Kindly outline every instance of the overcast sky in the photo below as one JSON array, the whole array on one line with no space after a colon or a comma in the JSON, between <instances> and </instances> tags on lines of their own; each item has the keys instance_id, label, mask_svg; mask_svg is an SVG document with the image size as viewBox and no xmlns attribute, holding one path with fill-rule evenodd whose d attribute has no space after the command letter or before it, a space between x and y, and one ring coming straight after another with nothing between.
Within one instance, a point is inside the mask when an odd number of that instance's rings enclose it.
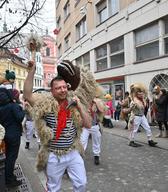
<instances>
[{"instance_id":1,"label":"overcast sky","mask_svg":"<svg viewBox=\"0 0 168 192\"><path fill-rule=\"evenodd\" d=\"M40 16L41 19L38 20L38 26L41 26L39 27L43 29L38 31L40 33L44 34L47 28L48 28L49 34L54 35L53 33L53 29L54 31L56 25L55 16L55 0L46 0L46 2L43 8L40 12L41 13ZM19 6L22 6L19 4L17 4L17 2L13 0L13 4L12 5L14 6L13 9L10 3L9 5L8 3L7 6L4 6L3 9L0 9L0 31L2 31L4 21L6 21L8 30L11 30L15 27L13 26L18 26L21 19L21 17L16 14L10 13L9 12L9 11L5 11L5 9L7 10L10 8L12 8L12 12L13 11L18 10L19 10ZM23 32L29 32L30 28L30 26L28 30L27 27L25 27ZM26 1L27 4L31 3L31 1ZM35 23L33 20L31 21L34 23ZM20 11L16 12L18 13Z\"/></svg>"}]
</instances>

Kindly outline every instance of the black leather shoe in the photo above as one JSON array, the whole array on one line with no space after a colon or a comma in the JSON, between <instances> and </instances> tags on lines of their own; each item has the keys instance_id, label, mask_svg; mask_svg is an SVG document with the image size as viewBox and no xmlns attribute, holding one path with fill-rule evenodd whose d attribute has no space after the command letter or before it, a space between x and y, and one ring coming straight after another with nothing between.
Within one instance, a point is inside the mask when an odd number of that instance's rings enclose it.
<instances>
[{"instance_id":1,"label":"black leather shoe","mask_svg":"<svg viewBox=\"0 0 168 192\"><path fill-rule=\"evenodd\" d=\"M94 156L94 161L95 165L99 165L100 164L99 157L100 156Z\"/></svg>"},{"instance_id":2,"label":"black leather shoe","mask_svg":"<svg viewBox=\"0 0 168 192\"><path fill-rule=\"evenodd\" d=\"M9 188L13 188L21 185L22 183L22 181L20 180L14 180L9 183L6 183L6 187Z\"/></svg>"},{"instance_id":3,"label":"black leather shoe","mask_svg":"<svg viewBox=\"0 0 168 192\"><path fill-rule=\"evenodd\" d=\"M143 145L133 142L135 141L130 141L129 146L134 147L139 147Z\"/></svg>"},{"instance_id":4,"label":"black leather shoe","mask_svg":"<svg viewBox=\"0 0 168 192\"><path fill-rule=\"evenodd\" d=\"M156 146L157 142L152 141L154 140L149 140L148 142L149 146L154 147Z\"/></svg>"}]
</instances>

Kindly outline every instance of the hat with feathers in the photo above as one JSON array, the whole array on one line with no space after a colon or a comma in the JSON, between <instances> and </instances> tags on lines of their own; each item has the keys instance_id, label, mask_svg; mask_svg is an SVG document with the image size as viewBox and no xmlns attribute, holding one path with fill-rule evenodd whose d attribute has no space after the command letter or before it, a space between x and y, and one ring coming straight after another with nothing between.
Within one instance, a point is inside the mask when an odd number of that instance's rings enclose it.
<instances>
[{"instance_id":1,"label":"hat with feathers","mask_svg":"<svg viewBox=\"0 0 168 192\"><path fill-rule=\"evenodd\" d=\"M130 91L131 97L134 97L137 93L138 92L143 92L146 96L147 94L147 89L144 84L140 83L135 83L130 86Z\"/></svg>"},{"instance_id":2,"label":"hat with feathers","mask_svg":"<svg viewBox=\"0 0 168 192\"><path fill-rule=\"evenodd\" d=\"M79 67L78 67L74 65L68 60L63 60L63 61L59 63L57 67L58 75L59 75L63 78L65 82L70 84L70 89L74 91L78 86L80 82L80 71Z\"/></svg>"}]
</instances>

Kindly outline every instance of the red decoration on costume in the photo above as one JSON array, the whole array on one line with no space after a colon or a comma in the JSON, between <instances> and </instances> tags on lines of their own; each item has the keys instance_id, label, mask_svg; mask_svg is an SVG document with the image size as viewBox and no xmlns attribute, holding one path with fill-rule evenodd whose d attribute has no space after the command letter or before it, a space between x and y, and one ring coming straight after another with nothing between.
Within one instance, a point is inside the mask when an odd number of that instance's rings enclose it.
<instances>
[{"instance_id":1,"label":"red decoration on costume","mask_svg":"<svg viewBox=\"0 0 168 192\"><path fill-rule=\"evenodd\" d=\"M14 50L15 53L18 53L19 51L18 47L17 49L16 47Z\"/></svg>"},{"instance_id":2,"label":"red decoration on costume","mask_svg":"<svg viewBox=\"0 0 168 192\"><path fill-rule=\"evenodd\" d=\"M54 29L53 33L55 34L53 35L58 35L59 33L59 29Z\"/></svg>"},{"instance_id":3,"label":"red decoration on costume","mask_svg":"<svg viewBox=\"0 0 168 192\"><path fill-rule=\"evenodd\" d=\"M68 117L69 119L70 115L70 110L66 110L66 108L68 104L68 102L67 101L63 102L60 106L60 109L58 113L58 120L57 125L56 136L56 140L58 140L62 131L66 126L66 121Z\"/></svg>"}]
</instances>

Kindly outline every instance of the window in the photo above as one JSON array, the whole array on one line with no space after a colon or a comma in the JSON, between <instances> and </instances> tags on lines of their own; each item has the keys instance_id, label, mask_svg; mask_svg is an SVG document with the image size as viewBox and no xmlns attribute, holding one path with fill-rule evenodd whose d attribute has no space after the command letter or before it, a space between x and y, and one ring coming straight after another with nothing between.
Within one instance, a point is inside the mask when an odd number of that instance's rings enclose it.
<instances>
[{"instance_id":1,"label":"window","mask_svg":"<svg viewBox=\"0 0 168 192\"><path fill-rule=\"evenodd\" d=\"M81 56L76 59L76 65L81 66L79 65L83 65L89 69L90 69L90 54L88 51L87 53Z\"/></svg>"},{"instance_id":2,"label":"window","mask_svg":"<svg viewBox=\"0 0 168 192\"><path fill-rule=\"evenodd\" d=\"M70 13L70 4L68 0L64 7L64 18L65 20L69 17Z\"/></svg>"},{"instance_id":3,"label":"window","mask_svg":"<svg viewBox=\"0 0 168 192\"><path fill-rule=\"evenodd\" d=\"M96 6L98 17L98 22L99 24L105 21L108 17L107 5L107 1L105 0L100 2L96 5Z\"/></svg>"},{"instance_id":4,"label":"window","mask_svg":"<svg viewBox=\"0 0 168 192\"><path fill-rule=\"evenodd\" d=\"M60 28L61 20L61 16L58 16L56 19L56 24L58 30Z\"/></svg>"},{"instance_id":5,"label":"window","mask_svg":"<svg viewBox=\"0 0 168 192\"><path fill-rule=\"evenodd\" d=\"M164 38L165 50L165 54L168 54L168 19L167 17L164 21L165 25L165 34Z\"/></svg>"},{"instance_id":6,"label":"window","mask_svg":"<svg viewBox=\"0 0 168 192\"><path fill-rule=\"evenodd\" d=\"M83 55L83 65L89 69L90 69L90 53L89 52Z\"/></svg>"},{"instance_id":7,"label":"window","mask_svg":"<svg viewBox=\"0 0 168 192\"><path fill-rule=\"evenodd\" d=\"M168 38L165 38L165 53L168 54Z\"/></svg>"},{"instance_id":8,"label":"window","mask_svg":"<svg viewBox=\"0 0 168 192\"><path fill-rule=\"evenodd\" d=\"M124 65L125 61L124 63L124 39L125 38L121 37L120 38L113 40L109 43L110 47L110 61L111 67L115 67L119 66Z\"/></svg>"},{"instance_id":9,"label":"window","mask_svg":"<svg viewBox=\"0 0 168 192\"><path fill-rule=\"evenodd\" d=\"M50 48L48 46L46 49L46 56L50 56Z\"/></svg>"},{"instance_id":10,"label":"window","mask_svg":"<svg viewBox=\"0 0 168 192\"><path fill-rule=\"evenodd\" d=\"M64 43L65 47L64 46L65 50L65 51L70 48L70 33L65 37L64 41L65 45Z\"/></svg>"},{"instance_id":11,"label":"window","mask_svg":"<svg viewBox=\"0 0 168 192\"><path fill-rule=\"evenodd\" d=\"M152 58L159 56L159 31L158 24L156 23L141 29L135 32L135 36L136 54L136 60L138 61L147 59Z\"/></svg>"},{"instance_id":12,"label":"window","mask_svg":"<svg viewBox=\"0 0 168 192\"><path fill-rule=\"evenodd\" d=\"M159 74L154 77L150 83L149 91L150 90L152 92L155 86L158 85L159 87L167 89L168 85L168 75L166 74L162 74L164 73L160 74Z\"/></svg>"},{"instance_id":13,"label":"window","mask_svg":"<svg viewBox=\"0 0 168 192\"><path fill-rule=\"evenodd\" d=\"M78 66L82 65L82 56L76 59L76 63Z\"/></svg>"},{"instance_id":14,"label":"window","mask_svg":"<svg viewBox=\"0 0 168 192\"><path fill-rule=\"evenodd\" d=\"M61 57L62 53L62 47L61 43L58 47L58 57Z\"/></svg>"},{"instance_id":15,"label":"window","mask_svg":"<svg viewBox=\"0 0 168 192\"><path fill-rule=\"evenodd\" d=\"M96 61L97 71L99 71L103 70L107 68L107 45L105 45L107 44L103 45L99 47L95 50L96 52Z\"/></svg>"},{"instance_id":16,"label":"window","mask_svg":"<svg viewBox=\"0 0 168 192\"><path fill-rule=\"evenodd\" d=\"M87 32L86 17L84 17L76 26L76 30L77 40L78 40L84 36Z\"/></svg>"},{"instance_id":17,"label":"window","mask_svg":"<svg viewBox=\"0 0 168 192\"><path fill-rule=\"evenodd\" d=\"M117 0L109 0L109 9L110 15L112 15L116 14L119 10L119 1Z\"/></svg>"}]
</instances>

